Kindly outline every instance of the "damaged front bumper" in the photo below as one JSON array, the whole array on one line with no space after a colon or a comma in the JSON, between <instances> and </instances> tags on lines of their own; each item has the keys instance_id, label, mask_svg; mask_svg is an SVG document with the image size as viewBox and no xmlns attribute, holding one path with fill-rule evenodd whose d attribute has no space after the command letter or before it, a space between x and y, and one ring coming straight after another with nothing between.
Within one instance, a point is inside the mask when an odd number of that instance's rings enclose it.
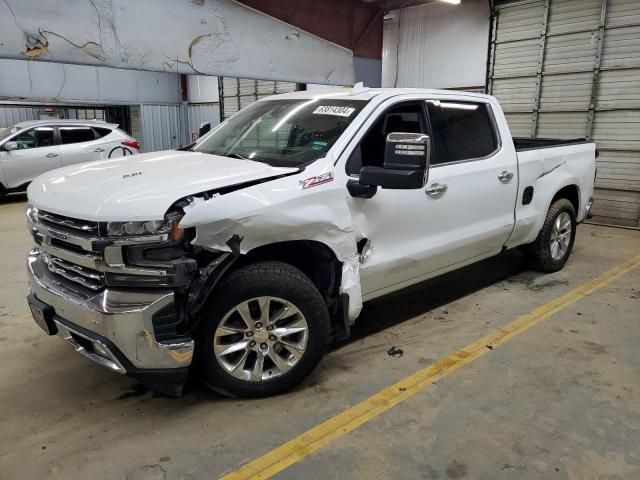
<instances>
[{"instance_id":1,"label":"damaged front bumper","mask_svg":"<svg viewBox=\"0 0 640 480\"><path fill-rule=\"evenodd\" d=\"M174 294L172 290L131 289L125 290L107 288L99 292L87 293L62 280L50 271L37 249L30 252L27 263L30 291L28 298L33 311L46 313L46 326L42 325L42 317L38 322L49 334L60 336L69 342L81 354L112 370L135 378L155 390L171 395L180 395L186 381L194 350L194 340L187 338L165 342L157 342L154 332L154 316L159 315L174 303Z\"/></svg>"}]
</instances>

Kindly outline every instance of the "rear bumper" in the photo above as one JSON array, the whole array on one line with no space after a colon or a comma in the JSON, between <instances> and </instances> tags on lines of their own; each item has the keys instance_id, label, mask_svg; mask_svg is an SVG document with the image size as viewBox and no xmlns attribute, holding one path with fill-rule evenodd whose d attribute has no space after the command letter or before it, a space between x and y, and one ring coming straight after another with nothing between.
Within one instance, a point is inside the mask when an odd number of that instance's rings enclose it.
<instances>
[{"instance_id":1,"label":"rear bumper","mask_svg":"<svg viewBox=\"0 0 640 480\"><path fill-rule=\"evenodd\" d=\"M85 293L72 285L65 284L49 271L38 250L33 250L28 257L27 266L30 290L30 301L43 304L53 309L52 320L55 325L56 334L71 343L78 353L116 372L129 375L164 393L179 395L186 379L194 348L193 340L170 343L163 343L156 341L153 328L153 315L174 301L172 290L120 290L106 289L100 292Z\"/></svg>"}]
</instances>

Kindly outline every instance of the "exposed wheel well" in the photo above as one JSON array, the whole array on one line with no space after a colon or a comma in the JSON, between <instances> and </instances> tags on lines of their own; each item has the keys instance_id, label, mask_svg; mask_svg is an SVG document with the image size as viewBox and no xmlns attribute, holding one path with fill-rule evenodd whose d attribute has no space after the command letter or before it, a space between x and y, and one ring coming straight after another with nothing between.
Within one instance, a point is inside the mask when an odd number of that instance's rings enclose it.
<instances>
[{"instance_id":1,"label":"exposed wheel well","mask_svg":"<svg viewBox=\"0 0 640 480\"><path fill-rule=\"evenodd\" d=\"M580 198L579 189L577 185L569 185L564 187L556 193L551 202L552 205L557 199L565 198L569 200L572 204L574 208L577 216L580 208Z\"/></svg>"},{"instance_id":2,"label":"exposed wheel well","mask_svg":"<svg viewBox=\"0 0 640 480\"><path fill-rule=\"evenodd\" d=\"M327 303L330 311L337 299L341 280L341 264L331 249L320 242L303 240L305 241L290 241L280 242L259 247L240 257L231 268L234 270L255 262L268 260L284 262L297 268L307 275L317 288Z\"/></svg>"}]
</instances>

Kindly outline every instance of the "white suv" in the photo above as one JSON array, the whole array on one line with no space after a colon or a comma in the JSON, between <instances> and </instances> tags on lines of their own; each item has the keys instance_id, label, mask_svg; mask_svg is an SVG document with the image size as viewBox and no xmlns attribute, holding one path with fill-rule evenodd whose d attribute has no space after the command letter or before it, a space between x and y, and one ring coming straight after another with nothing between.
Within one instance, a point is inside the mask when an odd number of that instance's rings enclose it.
<instances>
[{"instance_id":1,"label":"white suv","mask_svg":"<svg viewBox=\"0 0 640 480\"><path fill-rule=\"evenodd\" d=\"M25 190L27 185L40 174L60 167L97 160L136 154L140 151L139 142L118 128L119 125L96 121L58 120L24 121L0 132L0 195L11 192Z\"/></svg>"}]
</instances>

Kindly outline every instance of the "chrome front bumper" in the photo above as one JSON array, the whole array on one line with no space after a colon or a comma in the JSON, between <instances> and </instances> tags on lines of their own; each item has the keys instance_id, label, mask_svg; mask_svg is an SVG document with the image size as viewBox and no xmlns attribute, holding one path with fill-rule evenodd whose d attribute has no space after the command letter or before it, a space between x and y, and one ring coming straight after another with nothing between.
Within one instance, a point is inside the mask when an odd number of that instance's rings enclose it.
<instances>
[{"instance_id":1,"label":"chrome front bumper","mask_svg":"<svg viewBox=\"0 0 640 480\"><path fill-rule=\"evenodd\" d=\"M55 274L51 273L42 259L39 251L35 249L28 255L27 266L31 295L54 310L53 320L58 328L57 335L69 341L79 353L117 372L136 375L147 370L167 373L169 369L185 369L191 364L194 348L193 340L170 343L161 343L155 340L152 320L153 315L174 301L173 292L169 290L122 290L108 289L98 292L85 293L74 287L63 283Z\"/></svg>"}]
</instances>

